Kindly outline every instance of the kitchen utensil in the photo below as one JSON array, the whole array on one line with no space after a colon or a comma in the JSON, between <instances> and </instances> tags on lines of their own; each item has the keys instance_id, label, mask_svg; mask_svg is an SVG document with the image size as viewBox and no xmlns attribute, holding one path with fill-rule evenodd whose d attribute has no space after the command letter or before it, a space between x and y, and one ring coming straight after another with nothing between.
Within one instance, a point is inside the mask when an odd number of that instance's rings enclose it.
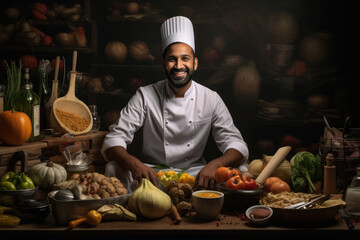
<instances>
[{"instance_id":1,"label":"kitchen utensil","mask_svg":"<svg viewBox=\"0 0 360 240\"><path fill-rule=\"evenodd\" d=\"M262 225L267 224L273 213L273 211L271 208L264 205L255 205L250 207L245 211L246 218L247 217L249 220L249 222L258 225ZM252 214L253 211L259 209L264 209L269 211L270 213L267 217L261 218L254 218Z\"/></svg>"},{"instance_id":2,"label":"kitchen utensil","mask_svg":"<svg viewBox=\"0 0 360 240\"><path fill-rule=\"evenodd\" d=\"M24 222L43 221L48 216L50 212L50 208L49 205L34 199L25 199L19 202L18 202L14 208L15 215L21 218L21 221Z\"/></svg>"},{"instance_id":3,"label":"kitchen utensil","mask_svg":"<svg viewBox=\"0 0 360 240\"><path fill-rule=\"evenodd\" d=\"M308 202L303 205L297 207L296 209L310 209L320 205L330 198L330 194L326 194L328 195L323 195L316 198Z\"/></svg>"},{"instance_id":4,"label":"kitchen utensil","mask_svg":"<svg viewBox=\"0 0 360 240\"><path fill-rule=\"evenodd\" d=\"M52 111L52 107L54 102L58 97L58 75L60 62L60 58L58 55L56 58L55 68L55 72L54 79L52 82L52 93L50 98L46 104L45 105L47 121L49 124L50 128L53 128L54 124L55 124L51 117Z\"/></svg>"},{"instance_id":5,"label":"kitchen utensil","mask_svg":"<svg viewBox=\"0 0 360 240\"><path fill-rule=\"evenodd\" d=\"M70 200L74 200L75 198L75 197L72 191L68 190L64 190L66 189L57 191L55 195L54 196L55 199L58 200L65 201Z\"/></svg>"},{"instance_id":6,"label":"kitchen utensil","mask_svg":"<svg viewBox=\"0 0 360 240\"><path fill-rule=\"evenodd\" d=\"M49 192L48 197L49 201L51 205L52 212L56 222L59 225L66 225L72 220L84 217L91 210L96 210L102 206L106 204L112 204L116 203L121 205L125 205L132 193L130 193L123 195L108 198L100 199L94 199L80 200L76 199L72 200L59 200L55 198L57 192L62 190L57 190Z\"/></svg>"},{"instance_id":7,"label":"kitchen utensil","mask_svg":"<svg viewBox=\"0 0 360 240\"><path fill-rule=\"evenodd\" d=\"M354 228L354 226L350 218L350 215L347 210L343 208L339 208L338 211L341 217L345 220L347 225L349 229L349 230L353 230Z\"/></svg>"},{"instance_id":8,"label":"kitchen utensil","mask_svg":"<svg viewBox=\"0 0 360 240\"><path fill-rule=\"evenodd\" d=\"M75 94L76 70L77 53L78 52L74 51L73 58L73 66L72 68L68 93L63 97L56 99L53 104L51 117L53 118L54 123L54 129L61 133L71 133L77 135L83 134L88 132L92 129L93 121L92 115L87 105L76 97ZM85 118L89 120L89 124L87 128L81 131L75 131L71 129L61 122L56 113L56 108L67 112L74 113L80 117Z\"/></svg>"},{"instance_id":9,"label":"kitchen utensil","mask_svg":"<svg viewBox=\"0 0 360 240\"><path fill-rule=\"evenodd\" d=\"M256 182L259 184L263 185L263 184L267 178L271 176L271 175L274 171L280 164L285 158L291 150L291 147L289 146L285 146L280 148L279 148L272 158L271 159L264 168L256 179Z\"/></svg>"},{"instance_id":10,"label":"kitchen utensil","mask_svg":"<svg viewBox=\"0 0 360 240\"><path fill-rule=\"evenodd\" d=\"M323 119L324 117L324 121L326 126L328 130L332 135L332 136L336 136L336 135L332 128L328 122L326 117L324 115Z\"/></svg>"},{"instance_id":11,"label":"kitchen utensil","mask_svg":"<svg viewBox=\"0 0 360 240\"><path fill-rule=\"evenodd\" d=\"M36 188L27 189L13 190L0 190L0 205L9 206L14 206L17 202L22 200L25 199L29 199L34 198L36 194L38 191L38 187L34 187Z\"/></svg>"},{"instance_id":12,"label":"kitchen utensil","mask_svg":"<svg viewBox=\"0 0 360 240\"><path fill-rule=\"evenodd\" d=\"M211 220L216 219L222 209L222 208L224 201L224 193L220 192L221 191L205 190L199 190L193 192L191 198L191 203L196 213L197 217L203 220ZM217 195L213 197L203 197L199 195L201 193L212 193Z\"/></svg>"},{"instance_id":13,"label":"kitchen utensil","mask_svg":"<svg viewBox=\"0 0 360 240\"><path fill-rule=\"evenodd\" d=\"M285 207L285 209L297 209L297 208L302 206L309 202L313 201L313 200L317 199L323 195L317 195L317 196L310 198L308 202L301 202Z\"/></svg>"}]
</instances>

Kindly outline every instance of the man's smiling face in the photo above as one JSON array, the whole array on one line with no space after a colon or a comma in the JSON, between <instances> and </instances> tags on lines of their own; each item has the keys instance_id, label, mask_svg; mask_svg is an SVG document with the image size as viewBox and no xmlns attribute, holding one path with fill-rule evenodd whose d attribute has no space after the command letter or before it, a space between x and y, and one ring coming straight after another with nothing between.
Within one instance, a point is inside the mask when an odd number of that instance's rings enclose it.
<instances>
[{"instance_id":1,"label":"man's smiling face","mask_svg":"<svg viewBox=\"0 0 360 240\"><path fill-rule=\"evenodd\" d=\"M193 75L197 68L198 61L194 54L192 49L189 45L182 43L174 43L165 50L165 54L162 63L166 75L170 82L174 87L179 88L186 86L191 80Z\"/></svg>"}]
</instances>

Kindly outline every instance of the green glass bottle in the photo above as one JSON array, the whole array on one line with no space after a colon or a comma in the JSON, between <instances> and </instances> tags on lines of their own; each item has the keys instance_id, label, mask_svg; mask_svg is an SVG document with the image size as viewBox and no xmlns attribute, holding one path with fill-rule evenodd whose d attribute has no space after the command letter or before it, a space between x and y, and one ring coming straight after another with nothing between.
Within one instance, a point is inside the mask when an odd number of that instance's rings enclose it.
<instances>
[{"instance_id":1,"label":"green glass bottle","mask_svg":"<svg viewBox=\"0 0 360 240\"><path fill-rule=\"evenodd\" d=\"M39 63L38 69L39 79L39 92L38 96L40 97L40 131L44 130L47 126L48 124L46 120L46 110L45 106L48 101L50 97L50 90L48 86L48 75L51 70L51 64L49 60L41 60Z\"/></svg>"},{"instance_id":2,"label":"green glass bottle","mask_svg":"<svg viewBox=\"0 0 360 240\"><path fill-rule=\"evenodd\" d=\"M29 117L31 121L32 125L32 132L28 142L32 142L38 140L40 137L40 99L38 95L32 90L33 86L30 80L29 68L24 69L22 88L15 97L13 104L15 111L25 112Z\"/></svg>"}]
</instances>

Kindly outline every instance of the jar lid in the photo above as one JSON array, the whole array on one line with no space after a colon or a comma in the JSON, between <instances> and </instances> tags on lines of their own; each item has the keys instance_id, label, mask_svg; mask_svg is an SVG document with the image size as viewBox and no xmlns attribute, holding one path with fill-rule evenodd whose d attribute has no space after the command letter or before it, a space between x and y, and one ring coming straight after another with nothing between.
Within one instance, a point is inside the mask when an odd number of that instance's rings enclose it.
<instances>
[{"instance_id":1,"label":"jar lid","mask_svg":"<svg viewBox=\"0 0 360 240\"><path fill-rule=\"evenodd\" d=\"M70 165L66 164L66 167L65 167L68 172L80 172L88 170L89 166L87 165Z\"/></svg>"}]
</instances>

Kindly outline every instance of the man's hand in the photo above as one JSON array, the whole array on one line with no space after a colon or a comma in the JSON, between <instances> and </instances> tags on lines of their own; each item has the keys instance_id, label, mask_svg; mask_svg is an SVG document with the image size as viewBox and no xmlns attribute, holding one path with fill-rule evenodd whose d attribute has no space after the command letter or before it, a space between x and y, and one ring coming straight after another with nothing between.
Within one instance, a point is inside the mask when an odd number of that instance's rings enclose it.
<instances>
[{"instance_id":1,"label":"man's hand","mask_svg":"<svg viewBox=\"0 0 360 240\"><path fill-rule=\"evenodd\" d=\"M215 163L216 162L211 162L209 163L203 167L196 177L196 179L194 187L195 190L204 189L214 189L216 183L215 180L215 173L218 167Z\"/></svg>"},{"instance_id":2,"label":"man's hand","mask_svg":"<svg viewBox=\"0 0 360 240\"><path fill-rule=\"evenodd\" d=\"M141 162L140 162L136 164L136 166L135 170L131 171L133 179L138 181L140 183L143 177L144 178L145 178L152 182L156 187L158 184L156 173L152 168L147 166Z\"/></svg>"}]
</instances>

